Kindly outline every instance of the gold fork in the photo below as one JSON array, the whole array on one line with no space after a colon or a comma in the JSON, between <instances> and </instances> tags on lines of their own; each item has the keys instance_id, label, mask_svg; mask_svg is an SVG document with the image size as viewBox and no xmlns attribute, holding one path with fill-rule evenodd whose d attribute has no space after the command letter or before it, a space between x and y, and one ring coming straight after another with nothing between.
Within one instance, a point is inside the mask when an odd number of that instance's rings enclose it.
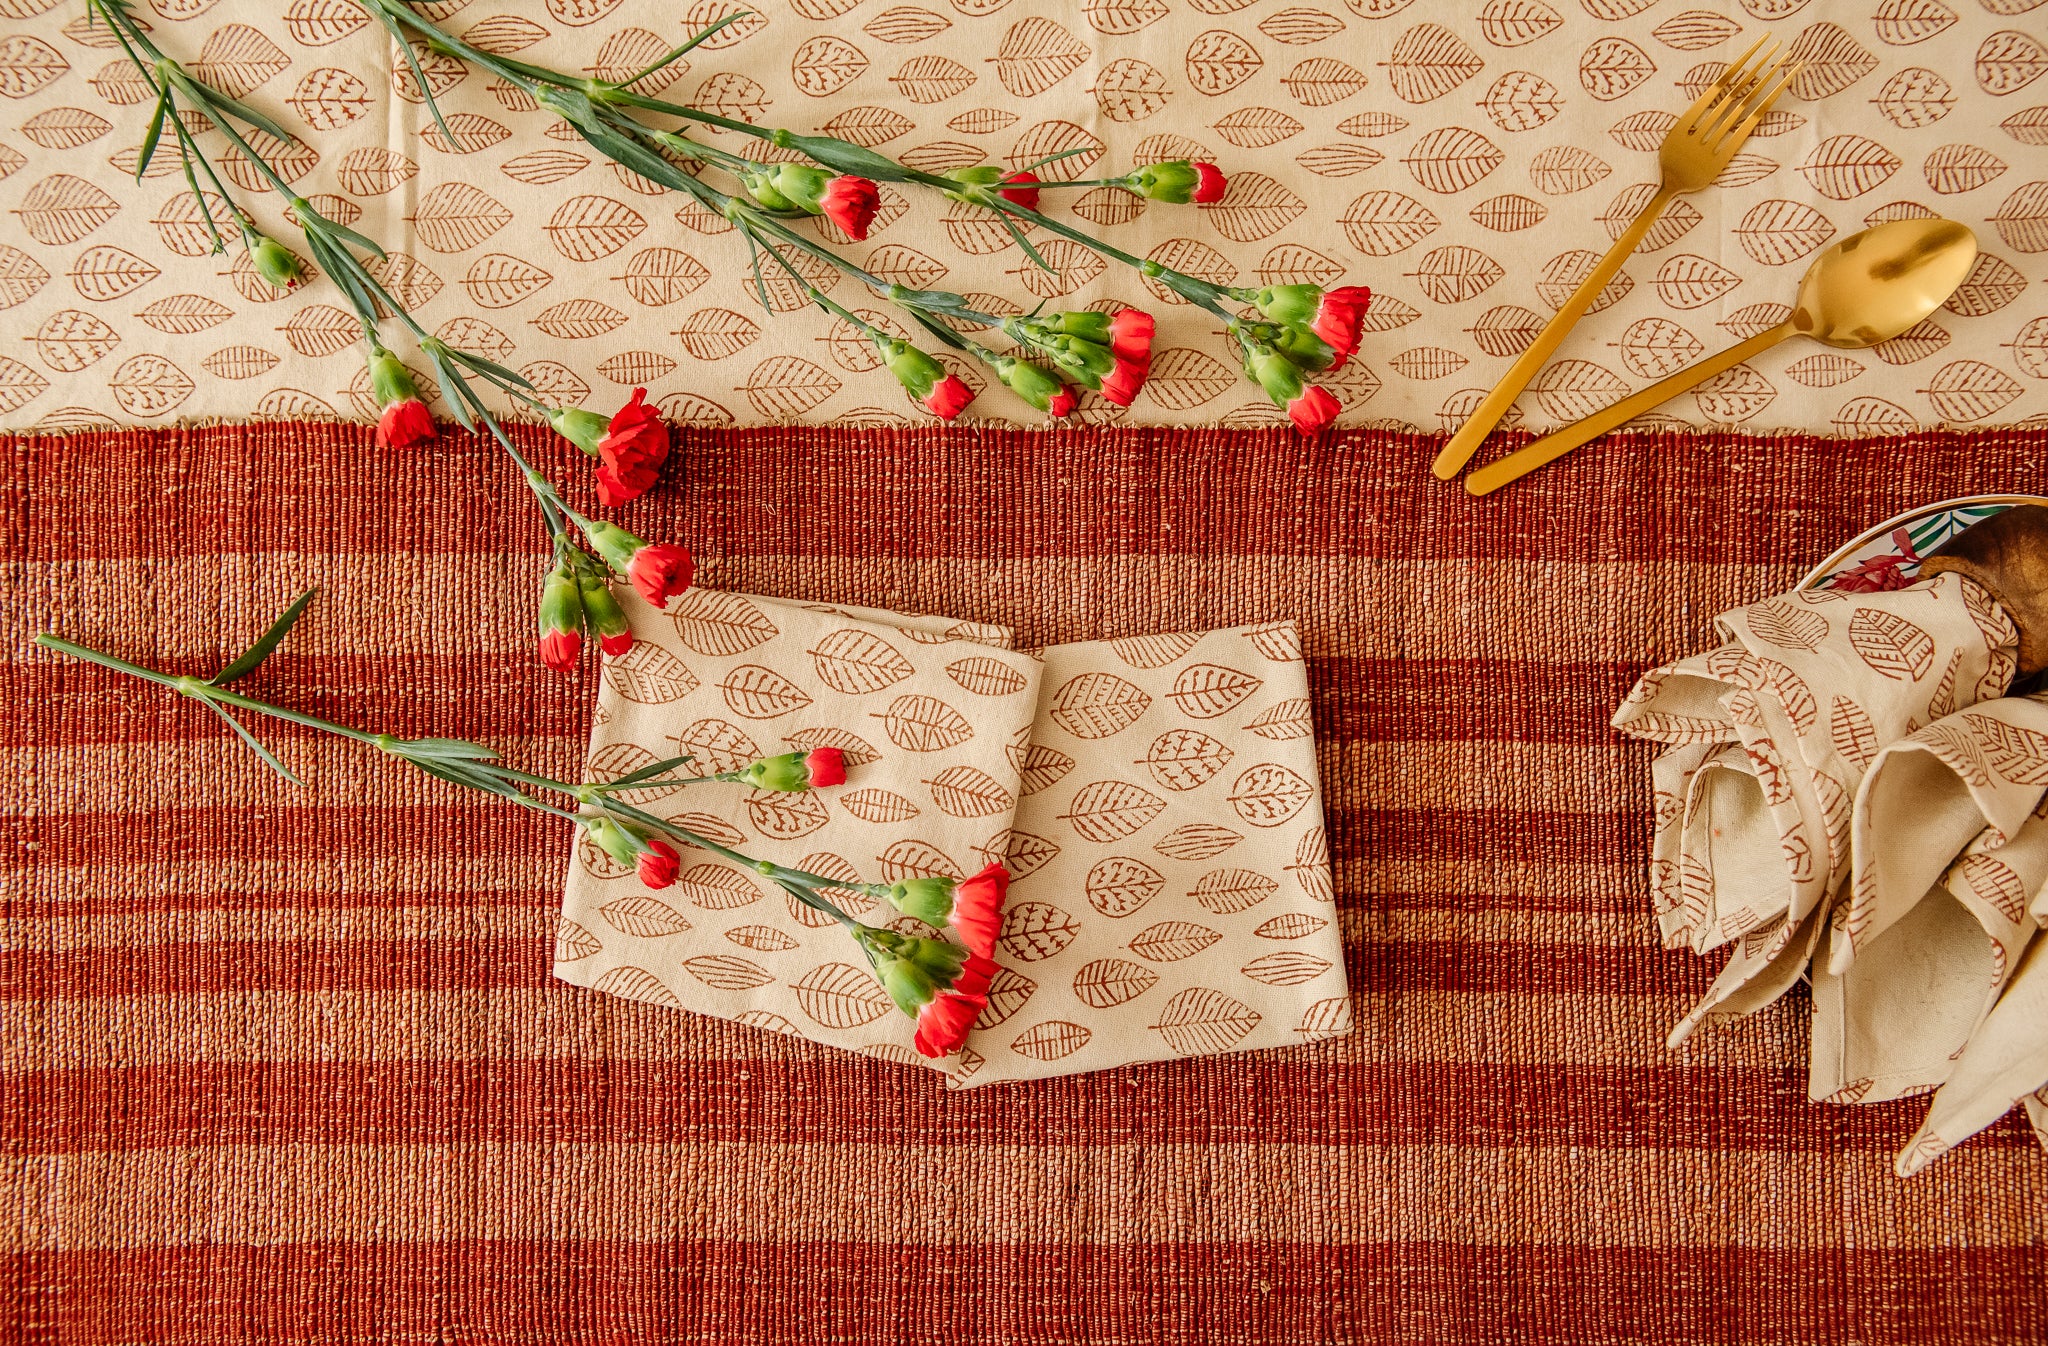
<instances>
[{"instance_id":1,"label":"gold fork","mask_svg":"<svg viewBox=\"0 0 2048 1346\"><path fill-rule=\"evenodd\" d=\"M1735 60L1670 129L1658 152L1662 178L1658 189L1599 263L1565 302L1435 459L1432 470L1439 479L1450 480L1461 469L1627 259L1676 195L1696 192L1713 183L1802 66L1764 38Z\"/></svg>"}]
</instances>

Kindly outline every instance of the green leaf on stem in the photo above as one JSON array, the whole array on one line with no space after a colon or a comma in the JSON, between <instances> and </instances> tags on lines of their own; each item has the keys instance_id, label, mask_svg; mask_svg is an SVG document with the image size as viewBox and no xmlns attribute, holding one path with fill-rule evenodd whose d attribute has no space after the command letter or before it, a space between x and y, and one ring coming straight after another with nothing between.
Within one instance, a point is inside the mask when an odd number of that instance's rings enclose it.
<instances>
[{"instance_id":1,"label":"green leaf on stem","mask_svg":"<svg viewBox=\"0 0 2048 1346\"><path fill-rule=\"evenodd\" d=\"M378 21L397 44L420 93L438 127L449 145L459 145L463 143L447 124L433 94L431 86L417 60L406 35L396 22L380 10L377 14Z\"/></svg>"},{"instance_id":2,"label":"green leaf on stem","mask_svg":"<svg viewBox=\"0 0 2048 1346\"><path fill-rule=\"evenodd\" d=\"M160 86L158 99L152 119L148 127L139 152L134 176L137 182L142 181L146 169L152 161L159 144L165 121L170 109L170 94L167 86Z\"/></svg>"},{"instance_id":3,"label":"green leaf on stem","mask_svg":"<svg viewBox=\"0 0 2048 1346\"><path fill-rule=\"evenodd\" d=\"M504 386L509 385L531 390L535 387L526 377L504 366L472 352L454 347L447 347L447 354L454 361Z\"/></svg>"},{"instance_id":4,"label":"green leaf on stem","mask_svg":"<svg viewBox=\"0 0 2048 1346\"><path fill-rule=\"evenodd\" d=\"M280 644L317 594L317 588L309 588L298 596L259 638L240 655L207 681L210 686L225 686L255 671Z\"/></svg>"},{"instance_id":5,"label":"green leaf on stem","mask_svg":"<svg viewBox=\"0 0 2048 1346\"><path fill-rule=\"evenodd\" d=\"M303 785L303 781L284 765L222 706L211 699L201 695L200 699L223 720L264 763L279 775L292 784Z\"/></svg>"},{"instance_id":6,"label":"green leaf on stem","mask_svg":"<svg viewBox=\"0 0 2048 1346\"><path fill-rule=\"evenodd\" d=\"M517 788L485 767L476 766L464 760L406 757L409 763L426 774L459 786L480 789L509 799L520 800L528 799Z\"/></svg>"},{"instance_id":7,"label":"green leaf on stem","mask_svg":"<svg viewBox=\"0 0 2048 1346\"><path fill-rule=\"evenodd\" d=\"M656 61L625 80L616 82L612 87L623 89L664 68L689 52L732 23L749 16L749 11L737 10L704 29Z\"/></svg>"},{"instance_id":8,"label":"green leaf on stem","mask_svg":"<svg viewBox=\"0 0 2048 1346\"><path fill-rule=\"evenodd\" d=\"M689 754L655 762L607 782L591 782L589 788L601 792L614 791L632 787L695 760Z\"/></svg>"},{"instance_id":9,"label":"green leaf on stem","mask_svg":"<svg viewBox=\"0 0 2048 1346\"><path fill-rule=\"evenodd\" d=\"M496 760L500 755L493 748L466 740L450 738L431 737L417 739L399 740L391 744L387 751L410 760L420 759L478 761Z\"/></svg>"},{"instance_id":10,"label":"green leaf on stem","mask_svg":"<svg viewBox=\"0 0 2048 1346\"><path fill-rule=\"evenodd\" d=\"M449 363L439 350L430 348L426 351L444 399L460 424L467 430L475 430L475 420L470 405L471 390L458 373L449 367Z\"/></svg>"},{"instance_id":11,"label":"green leaf on stem","mask_svg":"<svg viewBox=\"0 0 2048 1346\"><path fill-rule=\"evenodd\" d=\"M1045 165L1097 149L1097 146L1081 146L1047 155L1014 171L1018 173L1032 172ZM993 185L999 189L1003 183L999 183Z\"/></svg>"},{"instance_id":12,"label":"green leaf on stem","mask_svg":"<svg viewBox=\"0 0 2048 1346\"><path fill-rule=\"evenodd\" d=\"M907 181L912 179L914 171L872 150L835 137L802 136L778 132L772 139L776 145L797 150L820 164L844 173L865 177L875 181Z\"/></svg>"},{"instance_id":13,"label":"green leaf on stem","mask_svg":"<svg viewBox=\"0 0 2048 1346\"><path fill-rule=\"evenodd\" d=\"M1057 274L1055 268L1051 267L1035 248L1010 216L1006 213L999 213L998 217L1013 239L1025 253L1029 259L1048 274Z\"/></svg>"},{"instance_id":14,"label":"green leaf on stem","mask_svg":"<svg viewBox=\"0 0 2048 1346\"><path fill-rule=\"evenodd\" d=\"M308 205L306 209L314 223L309 227L301 223L306 232L332 233L381 260L386 259L387 253L375 240L325 217Z\"/></svg>"}]
</instances>

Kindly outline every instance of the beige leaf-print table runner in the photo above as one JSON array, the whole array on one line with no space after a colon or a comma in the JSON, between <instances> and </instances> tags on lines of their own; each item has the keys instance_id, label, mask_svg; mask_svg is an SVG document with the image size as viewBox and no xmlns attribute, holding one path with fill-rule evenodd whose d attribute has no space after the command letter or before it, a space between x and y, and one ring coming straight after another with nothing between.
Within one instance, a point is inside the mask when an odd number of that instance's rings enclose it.
<instances>
[{"instance_id":1,"label":"beige leaf-print table runner","mask_svg":"<svg viewBox=\"0 0 2048 1346\"><path fill-rule=\"evenodd\" d=\"M1869 433L1942 423L1988 425L2048 414L2048 78L2048 31L2028 0L1888 0L1853 6L1786 0L1686 7L1670 0L745 0L751 13L656 79L656 92L741 118L839 134L933 171L1081 149L1045 172L1094 179L1162 155L1213 157L1233 175L1229 197L1211 208L1148 206L1110 188L1068 193L1063 206L1131 251L1238 284L1347 278L1377 291L1363 355L1331 380L1351 422L1454 425L1650 194L1662 132L1731 56L1768 30L1795 48L1805 70L1713 191L1677 200L1517 412L1532 426L1572 419L1782 316L1806 262L1828 243L1878 220L1939 212L1974 228L1986 255L1942 312L1873 352L1836 352L1790 343L1675 400L1661 414L1685 422ZM766 315L755 305L738 242L716 221L608 165L511 89L431 54L424 65L456 137L435 128L408 73L350 0L150 0L138 7L165 48L300 135L279 157L295 187L394 249L384 278L436 332L518 367L553 399L607 409L641 383L672 417L702 423L906 423L920 417L849 331L812 312ZM354 326L328 284L276 292L234 254L216 259L170 154L131 180L149 108L140 82L74 0L5 0L0 13L0 300L11 342L0 354L0 427L159 423L183 417L367 415ZM1161 315L1159 357L1131 422L1271 424L1277 413L1234 370L1207 317L1055 238L1037 239L1057 274L1034 270L984 215L890 187L873 238L851 252L888 280L974 292L986 307L1144 302ZM601 77L629 73L742 0L649 6L610 0L440 0L423 10L480 44ZM1034 419L998 388L970 414ZM841 302L882 312L849 283L818 274ZM250 196L260 219L283 234L275 198ZM258 179L230 155L222 167L242 187ZM800 307L795 289L776 278L776 307Z\"/></svg>"},{"instance_id":2,"label":"beige leaf-print table runner","mask_svg":"<svg viewBox=\"0 0 2048 1346\"><path fill-rule=\"evenodd\" d=\"M1288 1045L1351 1032L1352 1023L1317 775L1305 666L1293 623L1048 647L1040 712L1019 763L1024 781L1010 853L1014 873L989 1005L970 1043L969 1067L948 1079L958 1088L1153 1060Z\"/></svg>"},{"instance_id":3,"label":"beige leaf-print table runner","mask_svg":"<svg viewBox=\"0 0 2048 1346\"><path fill-rule=\"evenodd\" d=\"M628 599L636 642L625 656L606 659L587 768L592 779L612 779L656 760L688 752L703 772L728 771L765 754L835 745L847 753L847 784L793 795L718 784L622 796L722 843L834 878L888 882L928 874L968 875L1004 851L1020 784L1011 749L1030 730L1041 675L1037 659L997 647L1008 631L945 619L807 606L699 588L674 599L665 612ZM693 1010L900 1061L915 1062L911 1021L900 1015L838 927L771 885L709 854L685 847L677 883L657 893L586 841L569 869L556 951L556 976L596 990ZM891 913L848 894L848 909L882 924Z\"/></svg>"}]
</instances>

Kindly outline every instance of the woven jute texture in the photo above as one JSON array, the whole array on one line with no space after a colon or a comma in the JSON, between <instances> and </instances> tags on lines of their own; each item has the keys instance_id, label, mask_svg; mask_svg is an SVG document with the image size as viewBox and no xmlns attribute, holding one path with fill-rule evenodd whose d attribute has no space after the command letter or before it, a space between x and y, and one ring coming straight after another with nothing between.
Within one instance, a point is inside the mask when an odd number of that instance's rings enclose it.
<instances>
[{"instance_id":1,"label":"woven jute texture","mask_svg":"<svg viewBox=\"0 0 2048 1346\"><path fill-rule=\"evenodd\" d=\"M0 1335L5 1341L539 1343L1943 1342L2048 1340L2048 1163L2010 1117L1909 1182L1888 1172L1925 1102L1839 1108L1806 1102L1804 996L1667 1054L1663 1032L1707 986L1710 961L1659 949L1646 891L1651 750L1618 740L1606 720L1640 670L1706 646L1712 613L1784 589L1839 541L1906 506L1974 491L2048 488L2048 431L1846 442L1668 437L1608 443L1481 503L1428 477L1429 439L1191 431L733 431L687 438L668 484L623 513L629 527L695 545L715 586L1012 623L1024 645L1295 619L1303 627L1357 1034L1332 1042L949 1094L927 1073L560 984L548 972L569 831L302 732L265 732L310 788L274 781L197 705L28 650L41 629L188 672L210 672L306 584L322 599L250 689L341 720L490 740L536 770L576 770L595 680L545 674L529 648L541 539L523 489L490 447L458 436L415 455L378 456L359 427L282 425L4 440L5 866L0 1043L5 1129ZM533 439L542 464L582 482L570 453Z\"/></svg>"}]
</instances>

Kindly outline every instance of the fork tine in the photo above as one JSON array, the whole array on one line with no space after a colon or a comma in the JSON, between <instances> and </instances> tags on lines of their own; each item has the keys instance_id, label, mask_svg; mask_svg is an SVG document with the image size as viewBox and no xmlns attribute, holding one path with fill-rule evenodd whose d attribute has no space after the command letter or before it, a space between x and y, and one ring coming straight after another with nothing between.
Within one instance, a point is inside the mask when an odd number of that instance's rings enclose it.
<instances>
[{"instance_id":1,"label":"fork tine","mask_svg":"<svg viewBox=\"0 0 2048 1346\"><path fill-rule=\"evenodd\" d=\"M1717 105L1741 68L1770 39L1767 35L1758 39L1753 46L1725 67L1723 73L1707 87L1695 102L1679 119L1678 127L1689 132L1697 125L1698 120Z\"/></svg>"},{"instance_id":2,"label":"fork tine","mask_svg":"<svg viewBox=\"0 0 2048 1346\"><path fill-rule=\"evenodd\" d=\"M1761 54L1754 65L1739 71L1717 103L1694 129L1694 135L1703 141L1708 140L1739 117L1741 109L1758 87L1769 79L1784 59L1780 45L1773 42L1769 49Z\"/></svg>"},{"instance_id":3,"label":"fork tine","mask_svg":"<svg viewBox=\"0 0 2048 1346\"><path fill-rule=\"evenodd\" d=\"M1717 148L1731 136L1738 140L1746 138L1798 75L1803 71L1804 62L1792 60L1770 73L1776 80L1768 90L1747 101L1744 118L1715 138L1710 148Z\"/></svg>"}]
</instances>

